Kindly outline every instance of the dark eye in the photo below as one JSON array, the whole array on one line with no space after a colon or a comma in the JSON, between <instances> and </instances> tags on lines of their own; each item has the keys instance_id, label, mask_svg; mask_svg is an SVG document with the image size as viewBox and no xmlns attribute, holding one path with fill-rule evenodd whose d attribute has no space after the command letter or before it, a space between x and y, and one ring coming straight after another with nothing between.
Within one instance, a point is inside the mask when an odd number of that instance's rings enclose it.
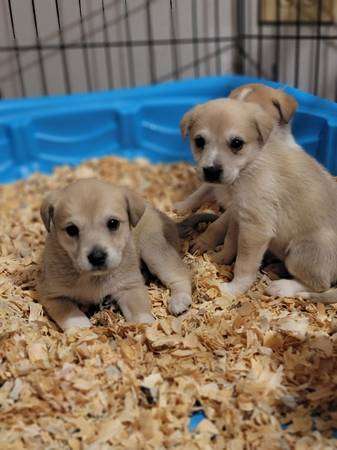
<instances>
[{"instance_id":1,"label":"dark eye","mask_svg":"<svg viewBox=\"0 0 337 450\"><path fill-rule=\"evenodd\" d=\"M197 148L202 150L203 148L204 150L205 144L205 139L201 136L196 136L194 140L195 144Z\"/></svg>"},{"instance_id":2,"label":"dark eye","mask_svg":"<svg viewBox=\"0 0 337 450\"><path fill-rule=\"evenodd\" d=\"M71 237L75 237L79 235L79 230L77 226L72 224L73 225L68 225L65 229L66 233Z\"/></svg>"},{"instance_id":3,"label":"dark eye","mask_svg":"<svg viewBox=\"0 0 337 450\"><path fill-rule=\"evenodd\" d=\"M236 152L242 149L243 146L245 142L240 138L238 137L234 137L230 139L229 145L232 150Z\"/></svg>"},{"instance_id":4,"label":"dark eye","mask_svg":"<svg viewBox=\"0 0 337 450\"><path fill-rule=\"evenodd\" d=\"M120 222L118 220L114 219L109 219L107 222L107 226L110 231L114 231L118 229L120 224Z\"/></svg>"}]
</instances>

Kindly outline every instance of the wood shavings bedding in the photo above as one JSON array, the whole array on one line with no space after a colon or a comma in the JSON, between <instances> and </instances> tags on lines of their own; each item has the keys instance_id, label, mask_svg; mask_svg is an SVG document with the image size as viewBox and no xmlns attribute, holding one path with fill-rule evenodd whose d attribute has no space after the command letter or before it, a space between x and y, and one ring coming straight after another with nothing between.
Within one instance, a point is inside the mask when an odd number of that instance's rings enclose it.
<instances>
[{"instance_id":1,"label":"wood shavings bedding","mask_svg":"<svg viewBox=\"0 0 337 450\"><path fill-rule=\"evenodd\" d=\"M145 161L129 162L115 157L87 162L74 170L67 167L58 168L52 176L34 175L28 180L0 187L1 218L0 271L0 449L171 449L298 449L337 449L337 442L332 435L337 425L337 333L336 306L317 305L296 299L273 299L262 294L267 278L264 274L248 293L234 301L221 296L218 283L231 277L231 267L213 265L207 256L194 256L188 253L188 242L184 244L186 262L193 272L194 284L193 305L185 315L178 317L168 316L166 306L168 291L161 286L151 283L149 289L157 322L150 327L127 324L119 313L106 309L96 312L92 317L93 329L64 334L59 332L37 303L36 280L39 268L39 256L46 236L38 213L42 197L49 190L63 186L76 179L97 176L135 189L172 217L172 202L183 198L198 185L193 169L186 164L150 165ZM207 418L191 433L188 428L191 412L204 409Z\"/></svg>"}]
</instances>

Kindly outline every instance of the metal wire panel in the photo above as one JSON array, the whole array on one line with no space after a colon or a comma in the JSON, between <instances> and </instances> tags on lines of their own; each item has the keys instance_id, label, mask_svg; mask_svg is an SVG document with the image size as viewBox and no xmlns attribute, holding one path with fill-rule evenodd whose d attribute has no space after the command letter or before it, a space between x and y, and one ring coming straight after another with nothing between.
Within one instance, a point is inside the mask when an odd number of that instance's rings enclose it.
<instances>
[{"instance_id":1,"label":"metal wire panel","mask_svg":"<svg viewBox=\"0 0 337 450\"><path fill-rule=\"evenodd\" d=\"M295 0L288 2L280 0L32 0L25 2L21 0L0 0L0 16L4 26L0 26L0 88L4 97L80 92L153 83L182 78L229 73L238 73L254 75L284 82L330 98L336 98L337 72L336 48L337 44L336 17L337 5L335 0L318 0L310 2ZM308 12L308 3L313 5Z\"/></svg>"}]
</instances>

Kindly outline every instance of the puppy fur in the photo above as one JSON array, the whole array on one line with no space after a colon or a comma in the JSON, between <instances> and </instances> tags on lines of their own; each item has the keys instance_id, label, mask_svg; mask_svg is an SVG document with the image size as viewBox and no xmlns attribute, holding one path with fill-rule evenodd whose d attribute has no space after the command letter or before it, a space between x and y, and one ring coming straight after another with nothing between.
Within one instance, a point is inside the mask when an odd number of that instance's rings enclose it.
<instances>
[{"instance_id":1,"label":"puppy fur","mask_svg":"<svg viewBox=\"0 0 337 450\"><path fill-rule=\"evenodd\" d=\"M182 134L189 132L192 148L197 164L197 169L201 176L204 167L215 165L221 168L220 184L226 189L226 198L230 198L225 212L227 232L220 258L225 263L229 263L236 257L233 282L223 284L223 291L235 295L243 294L254 281L263 256L267 249L284 262L293 280L280 279L271 283L267 293L277 296L300 296L327 303L337 301L336 290L330 288L337 280L337 187L335 182L322 166L307 154L295 143L288 124L297 103L279 90L275 95L275 90L250 85L233 92L232 98L216 100L199 106L185 115L182 121ZM239 150L231 148L233 137L241 139L244 145ZM196 143L201 135L205 142L203 149L197 148ZM260 98L259 89L263 94Z\"/></svg>"},{"instance_id":2,"label":"puppy fur","mask_svg":"<svg viewBox=\"0 0 337 450\"><path fill-rule=\"evenodd\" d=\"M110 296L116 300L126 320L134 322L151 323L153 319L149 297L140 269L141 258L152 272L171 290L171 297L168 308L174 314L178 314L186 310L191 302L191 286L189 273L179 256L179 239L175 224L164 214L154 209L142 198L127 188L117 187L106 182L93 179L85 179L76 182L61 190L51 192L44 200L41 209L41 216L48 232L43 257L42 272L39 288L41 302L52 319L64 330L74 327L90 327L90 321L77 305L99 304L106 296Z\"/></svg>"},{"instance_id":3,"label":"puppy fur","mask_svg":"<svg viewBox=\"0 0 337 450\"><path fill-rule=\"evenodd\" d=\"M291 133L290 122L296 110L298 105L295 99L281 90L272 88L262 84L244 84L235 89L229 94L229 98L237 99L242 101L256 103L260 105L274 120L278 126L274 130L280 134L280 139L284 139L291 145L296 145ZM230 193L224 185L206 183L201 174L200 175L203 183L196 191L183 201L177 202L174 206L175 210L180 213L197 210L207 201L215 203L226 209L230 201ZM213 217L212 222L203 234L197 237L192 244L191 249L193 252L202 253L208 250L212 250L218 245L223 243L228 226L228 213L224 212L217 220ZM202 214L190 216L178 225L179 231L182 237L186 237L191 234L196 225L201 222L211 222L206 214ZM193 119L196 108L185 114L180 123L182 136L184 139L189 132ZM222 261L221 254L212 257L216 263Z\"/></svg>"}]
</instances>

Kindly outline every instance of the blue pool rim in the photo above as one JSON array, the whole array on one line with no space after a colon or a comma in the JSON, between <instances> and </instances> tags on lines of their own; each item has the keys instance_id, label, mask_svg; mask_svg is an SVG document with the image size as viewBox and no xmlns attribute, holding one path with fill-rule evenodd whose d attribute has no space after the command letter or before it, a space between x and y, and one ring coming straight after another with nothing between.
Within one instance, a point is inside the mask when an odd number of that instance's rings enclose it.
<instances>
[{"instance_id":1,"label":"blue pool rim","mask_svg":"<svg viewBox=\"0 0 337 450\"><path fill-rule=\"evenodd\" d=\"M7 183L26 178L34 172L51 173L56 166L64 164L75 166L85 160L110 155L115 155L127 158L145 157L154 163L184 161L193 161L187 142L183 142L180 136L179 123L183 113L195 105L213 98L226 97L232 89L246 83L261 82L273 87L282 88L297 99L299 106L293 122L293 131L298 142L333 174L337 176L337 104L282 84L245 76L228 75L219 77L209 77L172 82L152 86L93 93L10 100L0 101L0 183Z\"/></svg>"}]
</instances>

